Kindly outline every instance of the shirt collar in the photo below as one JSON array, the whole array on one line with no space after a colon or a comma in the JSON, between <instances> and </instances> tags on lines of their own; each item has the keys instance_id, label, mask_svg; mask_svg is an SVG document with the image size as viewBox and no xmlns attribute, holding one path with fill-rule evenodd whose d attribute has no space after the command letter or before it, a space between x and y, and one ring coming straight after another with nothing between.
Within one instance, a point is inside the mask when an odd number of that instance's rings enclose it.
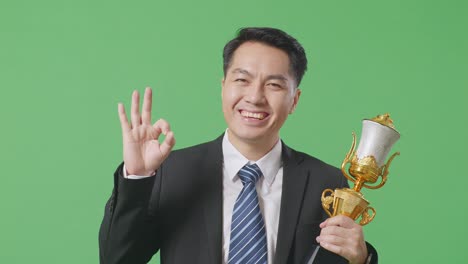
<instances>
[{"instance_id":1,"label":"shirt collar","mask_svg":"<svg viewBox=\"0 0 468 264\"><path fill-rule=\"evenodd\" d=\"M282 145L280 140L276 143L274 147L265 155L257 161L250 161L239 152L232 144L229 140L227 134L227 129L223 138L222 146L224 161L224 167L228 177L233 181L240 169L247 164L251 164L256 163L261 170L267 183L270 185L274 182L276 175L281 167L282 165L281 159Z\"/></svg>"}]
</instances>

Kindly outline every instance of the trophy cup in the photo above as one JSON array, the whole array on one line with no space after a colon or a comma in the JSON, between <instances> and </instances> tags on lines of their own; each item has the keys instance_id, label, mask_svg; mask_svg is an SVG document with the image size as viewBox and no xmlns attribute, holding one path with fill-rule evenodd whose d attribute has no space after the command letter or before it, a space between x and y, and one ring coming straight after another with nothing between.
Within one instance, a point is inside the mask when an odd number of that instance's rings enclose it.
<instances>
[{"instance_id":1,"label":"trophy cup","mask_svg":"<svg viewBox=\"0 0 468 264\"><path fill-rule=\"evenodd\" d=\"M354 183L354 189L347 188L335 189L336 190L327 189L323 191L321 199L323 209L331 217L341 214L349 217L356 221L360 218L359 224L363 226L369 223L374 219L376 212L374 208L369 206L369 202L364 198L360 191L363 187L371 189L376 189L380 188L386 183L390 165L395 156L400 154L398 152L394 153L385 164L385 160L393 144L400 138L400 134L394 129L393 122L388 114L383 114L371 119L367 119L363 120L363 127L360 142L356 152L355 150L356 138L355 133L353 133L353 140L351 148L342 163L341 168L343 174L346 178ZM346 170L346 166L349 162L349 175ZM380 183L374 184L381 178Z\"/></svg>"},{"instance_id":2,"label":"trophy cup","mask_svg":"<svg viewBox=\"0 0 468 264\"><path fill-rule=\"evenodd\" d=\"M351 218L355 221L359 219L359 224L363 226L369 223L374 219L376 212L374 208L369 206L369 202L364 198L360 191L363 187L371 189L377 189L382 187L386 183L390 165L395 156L400 154L398 152L394 153L385 164L385 160L393 144L400 138L400 134L396 131L388 113L371 119L367 119L363 120L363 126L361 138L357 151L355 151L356 139L355 133L353 133L353 140L351 148L342 163L341 168L343 174L346 178L354 183L354 188L325 189L322 194L321 200L323 209L331 217L338 215L345 215ZM320 246L317 246L310 256L306 258L307 264L318 263L348 263L345 259L339 256L327 253L327 251L320 250ZM348 169L349 175L346 170L348 162L350 165ZM380 183L374 184L381 178Z\"/></svg>"}]
</instances>

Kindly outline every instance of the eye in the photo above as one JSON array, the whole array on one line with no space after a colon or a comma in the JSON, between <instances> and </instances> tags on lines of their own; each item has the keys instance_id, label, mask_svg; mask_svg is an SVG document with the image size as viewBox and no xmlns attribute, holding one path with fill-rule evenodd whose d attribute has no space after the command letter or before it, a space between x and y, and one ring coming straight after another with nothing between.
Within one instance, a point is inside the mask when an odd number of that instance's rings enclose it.
<instances>
[{"instance_id":1,"label":"eye","mask_svg":"<svg viewBox=\"0 0 468 264\"><path fill-rule=\"evenodd\" d=\"M277 89L281 89L282 87L283 86L277 83L268 83L267 85L273 88Z\"/></svg>"},{"instance_id":2,"label":"eye","mask_svg":"<svg viewBox=\"0 0 468 264\"><path fill-rule=\"evenodd\" d=\"M242 78L238 78L233 81L238 82L243 82L241 83L247 82L247 80Z\"/></svg>"}]
</instances>

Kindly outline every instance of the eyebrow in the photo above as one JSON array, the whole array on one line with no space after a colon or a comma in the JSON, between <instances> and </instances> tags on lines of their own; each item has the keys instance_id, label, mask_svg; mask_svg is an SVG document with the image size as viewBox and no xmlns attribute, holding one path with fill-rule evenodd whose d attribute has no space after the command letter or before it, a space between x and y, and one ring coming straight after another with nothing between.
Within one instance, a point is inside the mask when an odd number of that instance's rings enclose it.
<instances>
[{"instance_id":1,"label":"eyebrow","mask_svg":"<svg viewBox=\"0 0 468 264\"><path fill-rule=\"evenodd\" d=\"M253 74L252 74L248 71L244 69L240 68L235 68L237 69L232 70L232 73L239 73L249 75L251 77L253 77Z\"/></svg>"},{"instance_id":2,"label":"eyebrow","mask_svg":"<svg viewBox=\"0 0 468 264\"><path fill-rule=\"evenodd\" d=\"M289 80L284 75L280 74L274 74L272 75L268 75L266 79L268 80L272 80L273 79L279 80L287 82ZM253 77L253 74L246 70L241 68L237 68L233 70L232 69L232 73L238 73L245 74L251 77Z\"/></svg>"},{"instance_id":3,"label":"eyebrow","mask_svg":"<svg viewBox=\"0 0 468 264\"><path fill-rule=\"evenodd\" d=\"M278 75L271 75L267 76L267 80L275 79L280 80L287 82L289 80L286 77L280 74L276 74Z\"/></svg>"}]
</instances>

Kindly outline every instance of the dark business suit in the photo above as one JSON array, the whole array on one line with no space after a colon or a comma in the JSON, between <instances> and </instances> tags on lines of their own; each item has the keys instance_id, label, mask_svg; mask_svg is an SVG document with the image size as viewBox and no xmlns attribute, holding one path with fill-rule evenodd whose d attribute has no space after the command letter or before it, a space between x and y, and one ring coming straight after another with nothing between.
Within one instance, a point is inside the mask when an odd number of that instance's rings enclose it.
<instances>
[{"instance_id":1,"label":"dark business suit","mask_svg":"<svg viewBox=\"0 0 468 264\"><path fill-rule=\"evenodd\" d=\"M173 151L157 172L156 176L139 180L123 179L122 174L122 165L118 167L115 173L115 186L111 197L106 205L105 214L99 234L100 254L101 263L146 263L160 249L161 263L166 264L198 263L209 264L222 263L222 210L223 202L222 185L223 173L222 136L213 141L185 149ZM283 144L282 158L283 162L283 185L275 260L274 264L304 263L305 259L313 250L316 244L315 238L320 234L319 224L327 217L321 206L320 198L323 190L327 188L335 188L347 186L347 182L339 170L303 153L295 151Z\"/></svg>"}]
</instances>

